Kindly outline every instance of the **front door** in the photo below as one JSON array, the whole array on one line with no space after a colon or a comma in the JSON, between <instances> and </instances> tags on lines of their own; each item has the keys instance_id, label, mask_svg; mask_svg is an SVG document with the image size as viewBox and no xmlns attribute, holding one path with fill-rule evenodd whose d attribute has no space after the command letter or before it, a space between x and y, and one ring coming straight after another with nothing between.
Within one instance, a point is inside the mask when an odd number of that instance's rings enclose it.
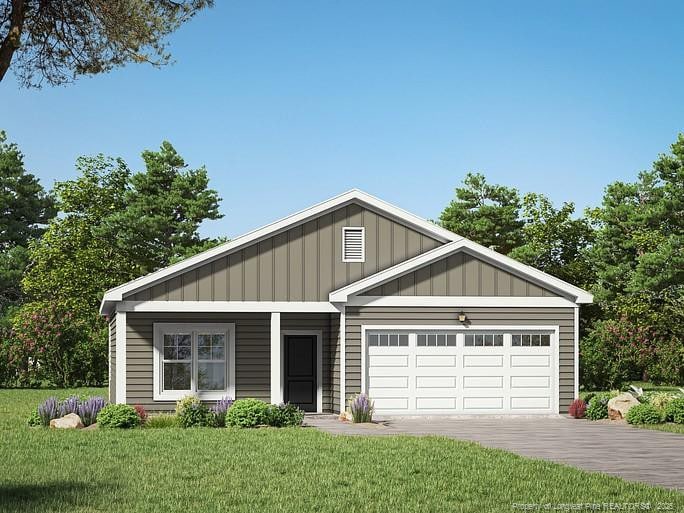
<instances>
[{"instance_id":1,"label":"front door","mask_svg":"<svg viewBox=\"0 0 684 513\"><path fill-rule=\"evenodd\" d=\"M317 337L313 335L287 335L284 340L285 362L284 385L284 400L293 404L308 412L317 412Z\"/></svg>"}]
</instances>

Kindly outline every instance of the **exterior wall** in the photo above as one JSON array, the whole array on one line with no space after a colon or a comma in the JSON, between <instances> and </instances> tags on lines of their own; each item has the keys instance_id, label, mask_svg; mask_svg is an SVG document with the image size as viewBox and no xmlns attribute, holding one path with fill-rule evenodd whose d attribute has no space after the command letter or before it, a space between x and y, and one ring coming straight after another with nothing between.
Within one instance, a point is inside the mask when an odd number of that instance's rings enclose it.
<instances>
[{"instance_id":1,"label":"exterior wall","mask_svg":"<svg viewBox=\"0 0 684 513\"><path fill-rule=\"evenodd\" d=\"M153 401L153 323L158 322L218 322L235 323L235 373L236 399L251 397L270 402L270 313L212 314L192 314L136 313L128 312L127 317L126 366L127 400L128 404L140 404L150 411L171 410L176 406L174 401ZM331 325L331 318L340 316L333 314L281 314L281 330L321 330L323 335L323 411L330 411L332 398L331 385L331 340L336 341L337 336Z\"/></svg>"},{"instance_id":2,"label":"exterior wall","mask_svg":"<svg viewBox=\"0 0 684 513\"><path fill-rule=\"evenodd\" d=\"M116 319L114 315L113 317L109 322L109 340L110 356L108 380L108 386L109 402L116 403Z\"/></svg>"},{"instance_id":3,"label":"exterior wall","mask_svg":"<svg viewBox=\"0 0 684 513\"><path fill-rule=\"evenodd\" d=\"M340 350L341 346L340 331L340 316L335 314L331 314L330 361L331 401L332 401L331 412L340 413L340 380L341 376L340 367Z\"/></svg>"},{"instance_id":4,"label":"exterior wall","mask_svg":"<svg viewBox=\"0 0 684 513\"><path fill-rule=\"evenodd\" d=\"M459 325L456 314L462 310L460 308L416 307L346 307L346 396L360 392L361 384L361 325ZM470 308L464 309L474 329L479 325L559 325L560 380L559 397L560 412L564 412L574 398L574 308Z\"/></svg>"},{"instance_id":5,"label":"exterior wall","mask_svg":"<svg viewBox=\"0 0 684 513\"><path fill-rule=\"evenodd\" d=\"M356 204L350 204L206 264L130 295L124 299L139 301L155 300L192 301L327 301L329 292L439 246L441 242ZM342 263L342 228L346 226L365 226L365 263Z\"/></svg>"},{"instance_id":6,"label":"exterior wall","mask_svg":"<svg viewBox=\"0 0 684 513\"><path fill-rule=\"evenodd\" d=\"M526 297L555 296L558 295L479 259L465 252L461 251L395 279L362 294L366 296L522 296Z\"/></svg>"}]
</instances>

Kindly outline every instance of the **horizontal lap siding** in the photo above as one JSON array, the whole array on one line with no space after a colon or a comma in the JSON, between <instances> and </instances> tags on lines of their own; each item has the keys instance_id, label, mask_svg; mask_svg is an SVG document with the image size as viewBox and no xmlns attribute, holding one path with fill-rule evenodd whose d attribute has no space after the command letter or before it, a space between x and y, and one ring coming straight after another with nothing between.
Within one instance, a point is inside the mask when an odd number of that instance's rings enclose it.
<instances>
[{"instance_id":1,"label":"horizontal lap siding","mask_svg":"<svg viewBox=\"0 0 684 513\"><path fill-rule=\"evenodd\" d=\"M115 316L109 321L109 336L110 358L109 367L108 384L109 402L116 402L116 320Z\"/></svg>"},{"instance_id":2,"label":"horizontal lap siding","mask_svg":"<svg viewBox=\"0 0 684 513\"><path fill-rule=\"evenodd\" d=\"M140 404L150 410L172 410L176 406L173 401L161 402L153 401L153 323L158 322L216 322L235 323L236 355L236 398L250 397L270 401L270 314L173 314L151 314L127 313L127 351L126 355L127 371L127 403L132 404Z\"/></svg>"},{"instance_id":3,"label":"horizontal lap siding","mask_svg":"<svg viewBox=\"0 0 684 513\"><path fill-rule=\"evenodd\" d=\"M463 310L475 329L479 325L559 325L560 381L559 398L560 412L564 412L574 398L574 308L468 308ZM361 325L459 325L456 314L463 309L458 308L351 307L346 307L346 396L360 392L361 382Z\"/></svg>"},{"instance_id":4,"label":"horizontal lap siding","mask_svg":"<svg viewBox=\"0 0 684 513\"><path fill-rule=\"evenodd\" d=\"M280 233L162 282L129 295L125 299L145 301L326 301L331 291L439 246L441 242L356 204L350 204ZM363 226L365 230L365 263L342 263L342 228L346 226Z\"/></svg>"},{"instance_id":5,"label":"horizontal lap siding","mask_svg":"<svg viewBox=\"0 0 684 513\"><path fill-rule=\"evenodd\" d=\"M341 375L340 370L340 315L336 314L331 314L331 329L330 350L329 354L330 362L331 399L332 403L331 411L339 413L340 409L340 379Z\"/></svg>"},{"instance_id":6,"label":"horizontal lap siding","mask_svg":"<svg viewBox=\"0 0 684 513\"><path fill-rule=\"evenodd\" d=\"M495 296L504 297L519 296L526 297L557 296L552 292L481 260L465 252L461 251L399 277L361 294L368 296Z\"/></svg>"},{"instance_id":7,"label":"horizontal lap siding","mask_svg":"<svg viewBox=\"0 0 684 513\"><path fill-rule=\"evenodd\" d=\"M332 385L332 372L331 368L333 363L332 354L337 341L337 327L332 327L332 318L339 318L339 314L301 313L283 313L281 316L281 331L292 330L313 330L322 332L322 383L323 401L322 408L324 412L328 412L332 411L333 404Z\"/></svg>"}]
</instances>

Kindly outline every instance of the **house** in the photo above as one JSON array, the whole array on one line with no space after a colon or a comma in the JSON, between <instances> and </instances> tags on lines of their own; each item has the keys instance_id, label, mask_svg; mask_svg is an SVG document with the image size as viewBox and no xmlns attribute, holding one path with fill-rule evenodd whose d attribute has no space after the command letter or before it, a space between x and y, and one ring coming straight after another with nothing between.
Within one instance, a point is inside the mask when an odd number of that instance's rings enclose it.
<instances>
[{"instance_id":1,"label":"house","mask_svg":"<svg viewBox=\"0 0 684 513\"><path fill-rule=\"evenodd\" d=\"M209 402L226 395L236 398L253 397L274 403L289 401L311 412L339 412L353 393L368 392L379 414L551 414L563 412L578 393L578 333L579 305L592 302L592 296L583 290L466 239L359 190L352 190L185 260L105 292L100 311L110 319L110 401L142 405L149 410L170 410L178 398L192 393Z\"/></svg>"}]
</instances>

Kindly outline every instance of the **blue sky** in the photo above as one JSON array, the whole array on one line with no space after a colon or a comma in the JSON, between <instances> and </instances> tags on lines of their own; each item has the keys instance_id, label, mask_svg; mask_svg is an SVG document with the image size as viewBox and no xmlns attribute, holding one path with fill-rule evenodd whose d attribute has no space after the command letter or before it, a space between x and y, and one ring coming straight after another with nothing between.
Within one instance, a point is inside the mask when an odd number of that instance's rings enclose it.
<instances>
[{"instance_id":1,"label":"blue sky","mask_svg":"<svg viewBox=\"0 0 684 513\"><path fill-rule=\"evenodd\" d=\"M135 65L64 87L35 90L18 89L12 76L0 83L3 104L0 126L25 151L27 167L48 185L73 177L77 155L101 153L124 157L134 170L141 169L140 150L158 147L163 139L171 141L191 166L207 165L213 187L221 193L224 219L204 224L202 234L234 236L356 186L426 218L435 218L453 196L453 190L468 170L481 171L492 181L546 194L556 201L574 201L579 208L599 204L604 186L614 180L631 180L684 131L684 71L680 33L684 10L683 2L453 2L229 2L218 0L215 8L201 14L169 39L176 64L161 70Z\"/></svg>"}]
</instances>

